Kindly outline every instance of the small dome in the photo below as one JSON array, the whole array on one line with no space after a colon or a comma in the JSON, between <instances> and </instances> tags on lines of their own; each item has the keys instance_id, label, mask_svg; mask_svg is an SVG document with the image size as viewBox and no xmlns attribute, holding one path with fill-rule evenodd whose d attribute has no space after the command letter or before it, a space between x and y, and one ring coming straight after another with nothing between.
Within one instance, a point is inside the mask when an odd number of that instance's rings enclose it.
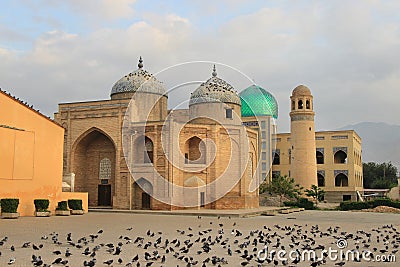
<instances>
[{"instance_id":1,"label":"small dome","mask_svg":"<svg viewBox=\"0 0 400 267\"><path fill-rule=\"evenodd\" d=\"M298 96L311 95L311 92L309 88L303 85L300 85L296 87L292 92L292 96Z\"/></svg>"},{"instance_id":2,"label":"small dome","mask_svg":"<svg viewBox=\"0 0 400 267\"><path fill-rule=\"evenodd\" d=\"M128 93L132 92L133 93L137 91L157 94L164 95L166 91L162 83L159 81L151 74L147 71L143 69L143 61L140 56L138 67L138 69L126 75L116 82L112 88L110 96L120 93Z\"/></svg>"},{"instance_id":3,"label":"small dome","mask_svg":"<svg viewBox=\"0 0 400 267\"><path fill-rule=\"evenodd\" d=\"M241 117L266 116L271 116L276 119L278 118L278 104L276 100L273 95L264 89L256 85L252 85L244 90L239 94L242 103L241 110Z\"/></svg>"},{"instance_id":4,"label":"small dome","mask_svg":"<svg viewBox=\"0 0 400 267\"><path fill-rule=\"evenodd\" d=\"M218 77L215 68L215 64L212 75L213 76L204 83L201 84L191 95L189 105L200 103L220 102L227 103L232 103L236 104L241 105L241 102L239 97L232 85L231 85L225 81Z\"/></svg>"}]
</instances>

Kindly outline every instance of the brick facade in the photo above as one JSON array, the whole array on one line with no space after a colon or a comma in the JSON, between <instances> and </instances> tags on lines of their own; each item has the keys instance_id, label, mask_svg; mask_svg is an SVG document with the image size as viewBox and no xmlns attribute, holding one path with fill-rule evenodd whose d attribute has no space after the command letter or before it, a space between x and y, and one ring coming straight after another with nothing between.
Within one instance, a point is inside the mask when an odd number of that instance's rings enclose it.
<instances>
[{"instance_id":1,"label":"brick facade","mask_svg":"<svg viewBox=\"0 0 400 267\"><path fill-rule=\"evenodd\" d=\"M186 168L178 168L166 158L166 151L162 146L161 138L164 119L168 114L166 102L166 98L162 98L153 108L146 127L144 135L152 141L153 149L153 163L156 170L165 180L165 184L151 184L152 190L164 190L166 203L161 202L151 197L148 199L142 188L137 185L138 180L142 177L146 181L154 181L154 174L151 170L147 171L148 166L144 162L143 151L134 148L133 162L128 164L143 164L143 175L139 177L132 177L127 166L122 145L122 129L123 121L130 99L115 98L110 100L59 104L59 112L55 114L55 120L65 127L64 158L64 174L75 173L75 191L88 192L89 196L89 206L100 206L98 188L107 184L111 187L111 207L118 209L139 209L170 210L186 208L172 205L168 203L168 199L185 198L170 192L166 183L170 181L179 186L184 186L184 182L195 174L207 184L214 181L225 172L231 177L239 181L226 196L203 206L207 209L238 209L258 207L258 189L250 193L248 189L257 164L258 152L258 136L257 131L246 129L248 139L243 140L238 137L243 129L241 125L222 126L215 122L197 120L187 123L182 129L170 129L179 132L179 142L173 144L172 150L167 153L175 153L180 151L183 156L187 152L194 159L198 157L193 147L188 147L190 138L211 139L216 144L215 158L204 171L198 172L186 171L192 167L196 168L195 164L186 165ZM110 159L111 163L111 179L101 180L99 176L100 170L100 161L105 158ZM249 141L251 145L248 153L253 162L244 164L245 168L240 167L247 158L240 154L244 145L248 145ZM231 140L227 132L236 134L237 141ZM227 169L233 158L235 162L231 170ZM184 158L182 155L180 165L185 166ZM215 193L206 189L206 195ZM139 138L141 134L137 134L132 140ZM135 148L135 141L129 145ZM223 188L224 184L219 184L219 188ZM189 208L200 208L200 202L198 206ZM150 202L148 208L146 202Z\"/></svg>"}]
</instances>

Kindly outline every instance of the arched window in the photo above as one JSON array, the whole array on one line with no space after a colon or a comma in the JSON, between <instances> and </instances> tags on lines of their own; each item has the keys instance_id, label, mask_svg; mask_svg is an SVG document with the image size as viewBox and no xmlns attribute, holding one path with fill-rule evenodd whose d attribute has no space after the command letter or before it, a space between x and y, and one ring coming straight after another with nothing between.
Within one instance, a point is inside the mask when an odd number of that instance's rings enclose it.
<instances>
[{"instance_id":1,"label":"arched window","mask_svg":"<svg viewBox=\"0 0 400 267\"><path fill-rule=\"evenodd\" d=\"M99 179L103 180L104 179L111 179L111 164L112 166L111 160L107 158L103 158L100 162L99 167Z\"/></svg>"},{"instance_id":2,"label":"arched window","mask_svg":"<svg viewBox=\"0 0 400 267\"><path fill-rule=\"evenodd\" d=\"M345 151L339 150L334 154L334 163L340 164L344 164L347 163L347 153L343 152Z\"/></svg>"},{"instance_id":3,"label":"arched window","mask_svg":"<svg viewBox=\"0 0 400 267\"><path fill-rule=\"evenodd\" d=\"M277 148L277 150L274 150L273 153L273 165L280 165L280 152Z\"/></svg>"},{"instance_id":4,"label":"arched window","mask_svg":"<svg viewBox=\"0 0 400 267\"><path fill-rule=\"evenodd\" d=\"M316 151L316 158L317 164L324 164L324 156L322 152L320 151Z\"/></svg>"},{"instance_id":5,"label":"arched window","mask_svg":"<svg viewBox=\"0 0 400 267\"><path fill-rule=\"evenodd\" d=\"M335 186L338 187L347 187L348 185L348 178L345 174L342 173L338 174L335 178Z\"/></svg>"},{"instance_id":6,"label":"arched window","mask_svg":"<svg viewBox=\"0 0 400 267\"><path fill-rule=\"evenodd\" d=\"M291 109L294 110L295 108L295 101L292 101L291 104Z\"/></svg>"},{"instance_id":7,"label":"arched window","mask_svg":"<svg viewBox=\"0 0 400 267\"><path fill-rule=\"evenodd\" d=\"M306 109L310 109L310 100L306 100Z\"/></svg>"},{"instance_id":8,"label":"arched window","mask_svg":"<svg viewBox=\"0 0 400 267\"><path fill-rule=\"evenodd\" d=\"M323 175L319 173L317 175L318 183L318 187L324 187L325 185L325 179Z\"/></svg>"},{"instance_id":9,"label":"arched window","mask_svg":"<svg viewBox=\"0 0 400 267\"><path fill-rule=\"evenodd\" d=\"M206 157L205 156L206 152L206 148L205 144L199 137L195 136L186 141L185 162L185 163L198 164L204 164L205 162Z\"/></svg>"},{"instance_id":10,"label":"arched window","mask_svg":"<svg viewBox=\"0 0 400 267\"><path fill-rule=\"evenodd\" d=\"M273 158L272 163L273 165L277 165L281 164L281 158L280 154L281 154L279 149L275 150L272 150L272 160Z\"/></svg>"},{"instance_id":11,"label":"arched window","mask_svg":"<svg viewBox=\"0 0 400 267\"><path fill-rule=\"evenodd\" d=\"M303 102L304 101L300 100L298 102L298 109L303 109Z\"/></svg>"},{"instance_id":12,"label":"arched window","mask_svg":"<svg viewBox=\"0 0 400 267\"><path fill-rule=\"evenodd\" d=\"M150 138L146 137L145 138L145 144L144 159L144 163L153 163L154 150L153 143Z\"/></svg>"}]
</instances>

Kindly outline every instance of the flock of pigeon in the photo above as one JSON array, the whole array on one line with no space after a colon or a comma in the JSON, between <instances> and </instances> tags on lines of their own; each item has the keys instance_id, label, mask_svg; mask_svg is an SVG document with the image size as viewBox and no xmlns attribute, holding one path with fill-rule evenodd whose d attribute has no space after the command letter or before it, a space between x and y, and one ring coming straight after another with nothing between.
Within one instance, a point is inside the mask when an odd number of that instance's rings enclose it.
<instances>
[{"instance_id":1,"label":"flock of pigeon","mask_svg":"<svg viewBox=\"0 0 400 267\"><path fill-rule=\"evenodd\" d=\"M332 226L326 229L322 229L317 225L265 225L260 229L253 229L248 231L240 230L236 222L231 219L221 218L210 220L198 216L198 226L179 229L172 233L150 230L139 232L133 227L129 227L123 230L124 234L111 239L105 237L103 229L97 230L85 236L74 236L73 232L65 235L54 232L43 235L40 240L31 240L18 245L6 236L0 236L0 263L7 263L11 266L69 266L73 267L84 266L147 266L257 266L356 266L367 266L360 258L356 258L351 261L338 260L330 263L327 253L322 252L330 246L337 249L337 239L346 240L347 250L370 251L372 258L374 254L393 255L397 254L400 241L400 231L392 225L386 225L372 229L368 231L360 230L353 232L344 231L338 226ZM294 251L300 252L306 250L321 252L321 257L312 258L307 261L303 261L298 257L294 259L283 259L275 253L269 253L267 257L260 257L267 246L269 252L273 250Z\"/></svg>"}]
</instances>

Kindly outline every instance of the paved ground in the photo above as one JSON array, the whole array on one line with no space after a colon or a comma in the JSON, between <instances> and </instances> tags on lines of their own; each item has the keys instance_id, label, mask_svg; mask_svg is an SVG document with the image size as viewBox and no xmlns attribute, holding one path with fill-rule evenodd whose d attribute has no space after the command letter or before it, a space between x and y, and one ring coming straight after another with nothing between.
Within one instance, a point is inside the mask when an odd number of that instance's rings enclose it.
<instances>
[{"instance_id":1,"label":"paved ground","mask_svg":"<svg viewBox=\"0 0 400 267\"><path fill-rule=\"evenodd\" d=\"M140 259L131 266L155 266L202 266L204 260L210 259L205 266L257 266L273 266L273 262L267 264L268 259L261 263L257 263L257 254L267 244L269 251L283 248L287 254L296 249L300 251L316 249L316 256L320 257L322 249L338 249L336 242L338 238L346 238L348 246L341 251L346 254L349 249L371 250L374 256L393 254L400 257L396 247L400 245L400 214L387 214L356 212L322 211L304 211L304 212L268 217L262 216L246 218L208 217L166 215L111 213L91 213L80 216L58 217L54 216L47 218L23 217L16 220L0 220L0 240L8 239L0 244L0 267L6 266L10 258L16 259L12 266L32 266L31 257L40 255L44 263L50 264L59 257L69 262L64 265L55 264L51 266L65 266L78 267L94 258L96 262L95 266L107 266L104 261L113 260L112 266L124 266L137 255ZM340 260L333 261L326 257L325 266L335 266L340 263L346 266L399 266L400 259L393 263L383 263L363 261L359 262ZM283 266L310 266L312 262L308 261L278 260L275 254L276 265ZM98 245L95 257L82 254L86 247L91 254L95 250ZM67 249L73 254L69 258L64 255ZM21 248L25 242L31 242L28 248ZM264 254L260 252L258 261L262 262ZM107 253L107 244L115 246ZM61 251L61 256L53 254L52 251ZM146 252L150 253L149 259L144 258ZM44 247L34 250L33 245ZM54 244L52 238L56 239L59 244ZM72 241L68 243L68 232ZM122 264L117 263L118 259L122 259ZM161 260L165 254L165 263ZM227 253L230 248L232 256ZM10 250L13 245L16 251ZM215 265L211 262L214 256ZM119 246L121 253L117 255ZM280 258L289 257L288 254ZM139 237L139 241L133 242Z\"/></svg>"},{"instance_id":2,"label":"paved ground","mask_svg":"<svg viewBox=\"0 0 400 267\"><path fill-rule=\"evenodd\" d=\"M242 209L230 210L228 209L222 210L200 209L196 210L192 209L182 210L167 211L157 210L121 210L111 209L93 208L89 208L89 211L96 212L101 212L124 213L138 214L159 215L183 215L192 216L221 217L229 217L233 218L238 217L248 217L257 216L274 211L274 212L278 213L280 210L291 209L290 207L267 207L263 206L258 208L248 209Z\"/></svg>"}]
</instances>

